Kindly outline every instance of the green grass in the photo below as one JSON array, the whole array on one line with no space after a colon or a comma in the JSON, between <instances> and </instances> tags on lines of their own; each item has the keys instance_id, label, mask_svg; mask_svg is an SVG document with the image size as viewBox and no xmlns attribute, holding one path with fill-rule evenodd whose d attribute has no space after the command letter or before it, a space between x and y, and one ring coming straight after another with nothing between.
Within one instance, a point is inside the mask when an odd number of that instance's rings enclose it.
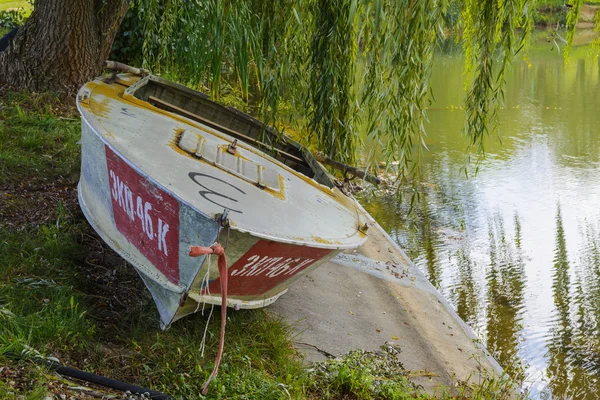
<instances>
[{"instance_id":1,"label":"green grass","mask_svg":"<svg viewBox=\"0 0 600 400\"><path fill-rule=\"evenodd\" d=\"M49 94L39 95L27 98L22 94L13 94L5 95L0 101L0 112L3 118L0 122L0 175L0 184L22 180L54 179L61 177L75 179L77 174L78 160L77 156L79 149L76 143L79 138L80 127L78 118L73 115L66 117L59 117L53 114L62 107L59 97ZM9 110L2 112L1 107L9 107Z\"/></svg>"},{"instance_id":2,"label":"green grass","mask_svg":"<svg viewBox=\"0 0 600 400\"><path fill-rule=\"evenodd\" d=\"M30 3L26 1L22 0L0 0L0 11L2 10L17 9L22 9L28 11L28 14L30 14L32 7Z\"/></svg>"},{"instance_id":3,"label":"green grass","mask_svg":"<svg viewBox=\"0 0 600 400\"><path fill-rule=\"evenodd\" d=\"M29 361L17 362L1 355L10 352L32 357L54 356L67 365L171 394L177 398L196 399L205 380L211 372L218 341L220 323L218 311L209 324L204 358L200 346L207 320L199 313L177 322L166 332L158 330L159 318L151 298L133 269L107 247L89 226L78 208L75 189L79 166L79 123L70 103L50 94L0 93L0 399L43 399L50 393L78 397L69 387L76 385ZM229 312L225 352L218 377L211 383L209 397L219 399L376 399L429 398L410 383L407 372L391 357L361 351L308 368L304 368L294 349L290 327L262 310ZM465 385L440 391L442 398L503 398L496 395L508 387L510 383L488 380L475 388Z\"/></svg>"},{"instance_id":4,"label":"green grass","mask_svg":"<svg viewBox=\"0 0 600 400\"><path fill-rule=\"evenodd\" d=\"M4 36L8 32L15 27L21 25L31 14L34 8L26 1L14 1L0 0L0 37Z\"/></svg>"},{"instance_id":5,"label":"green grass","mask_svg":"<svg viewBox=\"0 0 600 400\"><path fill-rule=\"evenodd\" d=\"M54 355L70 364L86 370L161 390L184 398L196 397L212 368L218 338L219 318L214 317L208 329L207 352L202 358L200 348L206 318L201 315L186 318L166 332L158 330L158 316L150 297L131 267L127 266L99 240L83 218L74 200L79 162L79 123L56 96L7 93L2 98L0 112L0 265L0 353L25 351L35 355ZM288 386L295 392L303 393L303 369L295 356L288 334L288 327L261 311L230 313L227 335L227 348L220 374L211 387L211 394L217 398L251 394L256 398L281 398ZM49 380L38 377L38 384L23 389L26 394L40 393ZM36 213L37 208L43 208L44 219L32 220L23 213ZM4 398L16 389L0 385L0 397ZM30 194L54 191L60 189L56 197ZM12 365L9 359L0 359L0 364Z\"/></svg>"}]
</instances>

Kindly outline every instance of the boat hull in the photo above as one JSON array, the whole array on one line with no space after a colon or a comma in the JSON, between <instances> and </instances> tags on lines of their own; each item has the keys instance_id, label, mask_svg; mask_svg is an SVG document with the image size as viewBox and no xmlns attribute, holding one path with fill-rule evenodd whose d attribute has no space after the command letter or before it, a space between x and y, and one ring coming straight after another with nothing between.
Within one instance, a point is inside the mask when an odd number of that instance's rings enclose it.
<instances>
[{"instance_id":1,"label":"boat hull","mask_svg":"<svg viewBox=\"0 0 600 400\"><path fill-rule=\"evenodd\" d=\"M209 246L218 241L225 245L229 268L228 306L238 308L257 308L269 305L282 295L293 282L339 253L340 249L320 248L280 242L257 237L252 234L224 228L217 221L171 193L169 189L160 185L107 142L86 119L82 117L82 163L78 194L80 205L85 216L104 241L136 269L155 300L159 312L162 327L166 328L177 319L199 310L206 304L221 304L221 297L216 257L204 256L193 258L188 255L190 246Z\"/></svg>"}]
</instances>

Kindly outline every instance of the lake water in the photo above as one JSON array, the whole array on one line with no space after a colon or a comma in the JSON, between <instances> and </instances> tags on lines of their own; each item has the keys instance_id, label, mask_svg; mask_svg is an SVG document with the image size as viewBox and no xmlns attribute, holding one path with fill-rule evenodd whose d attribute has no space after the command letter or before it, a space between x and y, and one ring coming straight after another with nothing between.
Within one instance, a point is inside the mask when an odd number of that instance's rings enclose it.
<instances>
[{"instance_id":1,"label":"lake water","mask_svg":"<svg viewBox=\"0 0 600 400\"><path fill-rule=\"evenodd\" d=\"M460 55L439 55L432 82L435 99L428 114L431 121L427 126L429 152L424 163L420 202L412 216L417 222L411 230L408 223L406 205L401 205L393 193L362 193L361 201L377 220L402 246L431 281L454 306L508 373L524 384L535 398L600 398L600 67L587 45L575 48L568 66L550 44L543 41L534 45L528 54L529 61L516 61L508 77L504 109L500 112L502 145L492 137L486 145L487 157L482 163L477 176L466 179L464 173L467 139L463 136L464 112L460 110L464 91L463 61Z\"/></svg>"}]
</instances>

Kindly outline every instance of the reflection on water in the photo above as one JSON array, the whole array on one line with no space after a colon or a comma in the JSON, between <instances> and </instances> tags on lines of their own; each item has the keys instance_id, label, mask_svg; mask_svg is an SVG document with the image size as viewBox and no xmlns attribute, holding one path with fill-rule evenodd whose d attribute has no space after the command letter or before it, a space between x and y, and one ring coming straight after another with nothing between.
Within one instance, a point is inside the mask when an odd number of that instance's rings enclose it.
<instances>
[{"instance_id":1,"label":"reflection on water","mask_svg":"<svg viewBox=\"0 0 600 400\"><path fill-rule=\"evenodd\" d=\"M561 56L544 45L529 53L529 62L516 62L507 81L506 103L501 115L502 146L491 137L486 146L488 155L476 177L466 180L463 171L467 141L461 134L465 115L460 109L463 90L462 61L461 56L442 56L433 74L433 88L436 100L429 112L427 154L419 189L421 194L414 213L407 217L408 205L400 204L394 195L376 192L362 194L362 203L401 245L429 279L452 303L461 317L474 329L507 372L530 389L534 398L600 398L600 111L600 61L592 58L587 47L575 49L570 63L565 67ZM411 219L417 228L409 228Z\"/></svg>"},{"instance_id":2,"label":"reflection on water","mask_svg":"<svg viewBox=\"0 0 600 400\"><path fill-rule=\"evenodd\" d=\"M600 294L598 290L600 279L599 271L600 255L598 250L599 238L593 225L586 223L584 228L580 262L576 277L576 283L572 287L568 253L560 206L559 205L556 220L556 243L553 282L553 295L556 308L554 325L551 330L552 334L548 344L548 364L547 373L553 395L563 398L582 398L597 399L600 392L600 333L598 329L598 316L600 312Z\"/></svg>"},{"instance_id":3,"label":"reflection on water","mask_svg":"<svg viewBox=\"0 0 600 400\"><path fill-rule=\"evenodd\" d=\"M504 227L504 222L501 214L497 214L489 221L490 263L486 278L487 282L487 348L511 376L519 381L523 380L523 368L517 353L520 340L520 333L522 329L521 320L523 308L524 270L520 250L513 244L521 241L519 230L515 229L515 237L511 238L507 237ZM518 221L517 215L514 221Z\"/></svg>"},{"instance_id":4,"label":"reflection on water","mask_svg":"<svg viewBox=\"0 0 600 400\"><path fill-rule=\"evenodd\" d=\"M570 318L570 288L569 265L566 241L560 206L559 205L556 218L556 246L554 259L553 278L553 297L556 308L556 318L554 325L551 329L551 337L548 342L548 351L549 365L547 370L547 374L552 387L552 392L559 397L566 395L570 380L569 362L568 358L572 352L572 343L573 333Z\"/></svg>"},{"instance_id":5,"label":"reflection on water","mask_svg":"<svg viewBox=\"0 0 600 400\"><path fill-rule=\"evenodd\" d=\"M420 207L421 215L420 223L421 231L421 241L425 256L428 278L434 287L440 289L440 273L439 269L440 267L439 263L436 259L435 245L436 241L436 231L432 229L429 208L427 200L427 195L424 193L421 197Z\"/></svg>"},{"instance_id":6,"label":"reflection on water","mask_svg":"<svg viewBox=\"0 0 600 400\"><path fill-rule=\"evenodd\" d=\"M459 275L458 280L454 286L454 302L458 314L468 325L473 326L477 323L478 317L478 288L475 283L473 275L473 263L464 249L458 249L456 257Z\"/></svg>"}]
</instances>

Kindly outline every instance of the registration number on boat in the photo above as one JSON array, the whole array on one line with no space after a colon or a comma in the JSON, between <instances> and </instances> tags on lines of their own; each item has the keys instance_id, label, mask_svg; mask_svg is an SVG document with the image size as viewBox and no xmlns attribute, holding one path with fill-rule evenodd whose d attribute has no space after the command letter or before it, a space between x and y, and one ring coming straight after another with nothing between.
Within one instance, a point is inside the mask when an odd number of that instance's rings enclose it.
<instances>
[{"instance_id":1,"label":"registration number on boat","mask_svg":"<svg viewBox=\"0 0 600 400\"><path fill-rule=\"evenodd\" d=\"M179 218L179 202L137 172L106 146L106 151L111 200L116 227L149 261L173 283L179 284L178 252Z\"/></svg>"},{"instance_id":2,"label":"registration number on boat","mask_svg":"<svg viewBox=\"0 0 600 400\"><path fill-rule=\"evenodd\" d=\"M309 267L333 251L329 249L314 248L265 240L260 240L242 256L229 268L230 274L228 288L228 295L247 296L258 296L266 293ZM215 279L209 288L211 293L219 292L219 279Z\"/></svg>"}]
</instances>

